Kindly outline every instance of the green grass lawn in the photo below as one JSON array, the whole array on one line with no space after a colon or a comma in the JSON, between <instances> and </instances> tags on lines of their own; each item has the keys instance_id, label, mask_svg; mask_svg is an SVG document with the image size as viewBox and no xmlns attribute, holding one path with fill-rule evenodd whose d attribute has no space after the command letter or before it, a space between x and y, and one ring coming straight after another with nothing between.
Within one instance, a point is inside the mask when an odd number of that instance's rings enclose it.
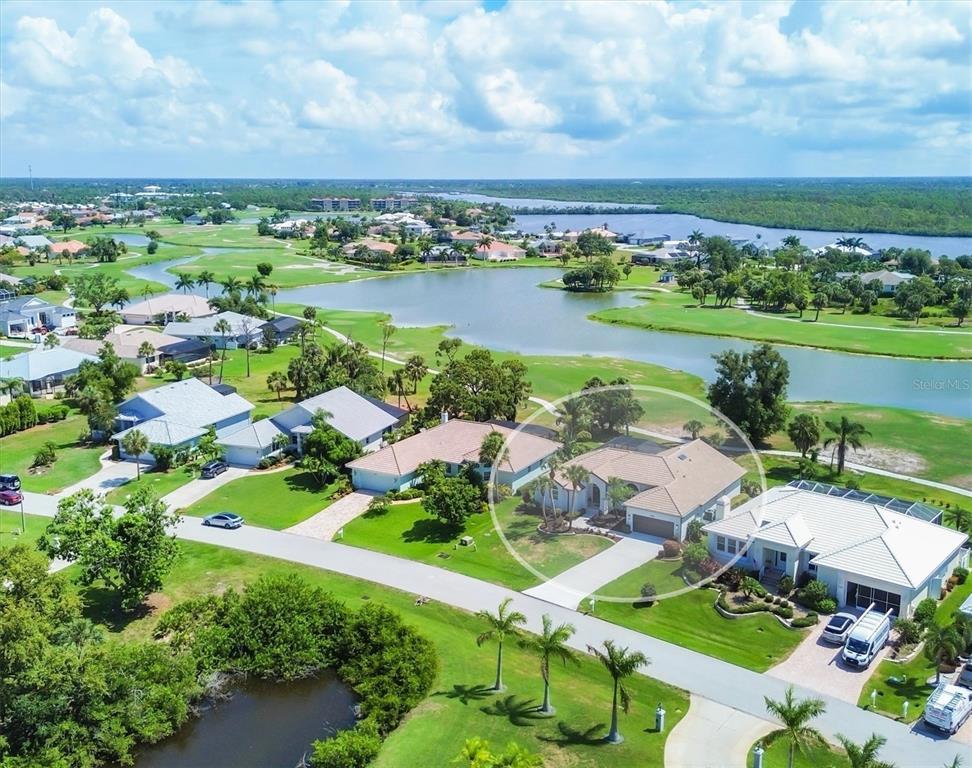
<instances>
[{"instance_id":1,"label":"green grass lawn","mask_svg":"<svg viewBox=\"0 0 972 768\"><path fill-rule=\"evenodd\" d=\"M191 263L169 269L173 274L186 273L195 276L205 269L213 272L219 281L231 276L244 280L258 273L256 265L260 263L270 263L274 270L266 281L283 289L308 285L353 280L372 274L369 270L351 272L337 271L333 264L314 258L299 255L293 250L280 247L262 247L255 250L237 250L227 253L208 254Z\"/></svg>"},{"instance_id":2,"label":"green grass lawn","mask_svg":"<svg viewBox=\"0 0 972 768\"><path fill-rule=\"evenodd\" d=\"M4 345L0 345L0 359L9 358L19 354L30 352L31 348L20 346Z\"/></svg>"},{"instance_id":3,"label":"green grass lawn","mask_svg":"<svg viewBox=\"0 0 972 768\"><path fill-rule=\"evenodd\" d=\"M644 295L646 303L634 307L612 308L594 313L591 318L601 321L659 330L711 335L837 350L857 353L924 358L972 358L972 333L965 329L945 329L938 327L921 332L894 332L874 328L889 328L888 318L875 319L872 327L839 327L832 316L829 322L812 322L813 313L805 312L803 320L786 319L776 315L771 317L748 313L733 307L716 308L710 304L702 307L691 297L684 293L654 293Z\"/></svg>"},{"instance_id":4,"label":"green grass lawn","mask_svg":"<svg viewBox=\"0 0 972 768\"><path fill-rule=\"evenodd\" d=\"M433 642L439 655L439 673L431 693L388 738L374 765L378 768L427 765L449 765L468 737L482 736L500 748L512 740L542 755L547 766L569 766L573 768L610 768L621 765L653 766L662 765L665 737L686 713L689 703L686 693L641 675L627 682L632 698L630 714L621 716L621 730L627 740L620 746L607 746L600 741L610 721L611 678L591 658L583 656L579 667L552 668L552 698L558 714L550 719L535 718L530 710L539 705L542 688L537 659L509 641L504 651L504 678L509 690L499 697L487 693L495 672L495 646L477 647L475 639L483 627L472 615L434 602L416 607L415 596L323 570L292 564L254 554L179 540L180 557L162 589L151 601L155 608L146 615L119 615L102 589L83 589L89 617L123 638L148 638L161 612L186 599L243 585L263 574L296 574L325 588L354 607L367 601L380 602L394 609ZM667 712L667 734L653 733L654 708L660 701ZM75 569L64 572L70 578Z\"/></svg>"},{"instance_id":5,"label":"green grass lawn","mask_svg":"<svg viewBox=\"0 0 972 768\"><path fill-rule=\"evenodd\" d=\"M886 660L880 663L861 693L858 705L870 709L870 698L873 691L877 690L876 711L900 720L902 716L902 708L905 701L909 702L908 722L913 722L921 716L928 697L934 689L934 685L927 682L936 672L933 664L921 652L916 658L904 664ZM939 604L935 618L936 622L943 626L951 623L954 612L972 592L972 580L968 580L964 585L959 585Z\"/></svg>"},{"instance_id":6,"label":"green grass lawn","mask_svg":"<svg viewBox=\"0 0 972 768\"><path fill-rule=\"evenodd\" d=\"M333 503L334 483L319 489L316 482L310 474L294 467L281 471L273 471L255 474L232 481L218 488L182 512L187 515L201 517L223 511L234 512L243 516L247 524L280 530L287 528L312 516Z\"/></svg>"},{"instance_id":7,"label":"green grass lawn","mask_svg":"<svg viewBox=\"0 0 972 768\"><path fill-rule=\"evenodd\" d=\"M386 515L363 515L346 526L342 543L382 552L430 564L519 590L535 585L537 578L517 562L507 550L494 529L491 517L485 513L471 517L463 530L446 525L426 513L419 501L405 504L394 504ZM497 516L507 537L518 553L545 575L554 576L607 548L612 543L604 537L582 535L548 538L540 536L535 532L539 519L532 515L516 514L519 498L511 498L497 505ZM456 546L462 535L473 536L476 548Z\"/></svg>"},{"instance_id":8,"label":"green grass lawn","mask_svg":"<svg viewBox=\"0 0 972 768\"><path fill-rule=\"evenodd\" d=\"M792 768L851 768L851 764L843 751L827 746L816 746L802 752L797 750ZM764 747L763 768L788 768L788 757L789 741L785 738L781 738L768 747ZM753 750L755 743L748 753L747 768L753 768Z\"/></svg>"},{"instance_id":9,"label":"green grass lawn","mask_svg":"<svg viewBox=\"0 0 972 768\"><path fill-rule=\"evenodd\" d=\"M24 490L38 492L56 492L93 474L100 469L99 456L106 451L105 446L80 446L77 441L78 436L85 425L85 418L79 415L73 415L62 421L41 425L0 439L0 472L20 475ZM57 461L42 473L32 474L28 471L39 448L49 440L57 445Z\"/></svg>"},{"instance_id":10,"label":"green grass lawn","mask_svg":"<svg viewBox=\"0 0 972 768\"><path fill-rule=\"evenodd\" d=\"M769 614L756 614L734 619L725 619L713 608L717 593L711 589L697 589L647 606L597 601L594 612L598 617L674 644L727 661L761 673L786 658L805 636L804 632L786 628ZM659 594L686 586L676 573L681 563L656 561L637 568L598 590L598 595L628 598L639 596L642 585L648 582L655 584Z\"/></svg>"},{"instance_id":11,"label":"green grass lawn","mask_svg":"<svg viewBox=\"0 0 972 768\"><path fill-rule=\"evenodd\" d=\"M12 546L17 543L33 544L45 530L50 521L48 517L26 514L22 516L18 507L0 507L0 546ZM22 532L22 520L26 525L26 531Z\"/></svg>"},{"instance_id":12,"label":"green grass lawn","mask_svg":"<svg viewBox=\"0 0 972 768\"><path fill-rule=\"evenodd\" d=\"M110 504L123 505L131 493L141 486L149 486L159 498L160 498L184 485L196 477L196 472L188 468L174 468L166 472L142 470L140 479L133 479L127 483L112 490L105 497Z\"/></svg>"}]
</instances>

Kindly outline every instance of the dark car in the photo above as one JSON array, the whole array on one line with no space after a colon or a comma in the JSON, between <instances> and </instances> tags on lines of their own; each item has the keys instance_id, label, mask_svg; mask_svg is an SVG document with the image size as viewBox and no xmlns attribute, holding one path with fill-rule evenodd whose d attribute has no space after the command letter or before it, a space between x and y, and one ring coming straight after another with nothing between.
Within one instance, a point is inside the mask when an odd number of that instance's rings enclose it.
<instances>
[{"instance_id":1,"label":"dark car","mask_svg":"<svg viewBox=\"0 0 972 768\"><path fill-rule=\"evenodd\" d=\"M18 475L12 474L0 474L0 490L6 490L17 491L21 489L21 481Z\"/></svg>"},{"instance_id":2,"label":"dark car","mask_svg":"<svg viewBox=\"0 0 972 768\"><path fill-rule=\"evenodd\" d=\"M227 512L222 512L206 516L203 520L203 525L223 528L234 529L241 527L244 522L243 518L235 513Z\"/></svg>"},{"instance_id":3,"label":"dark car","mask_svg":"<svg viewBox=\"0 0 972 768\"><path fill-rule=\"evenodd\" d=\"M0 491L0 504L7 506L15 505L21 503L24 499L23 495L20 491L8 490Z\"/></svg>"},{"instance_id":4,"label":"dark car","mask_svg":"<svg viewBox=\"0 0 972 768\"><path fill-rule=\"evenodd\" d=\"M228 466L223 460L212 460L201 467L201 478L208 479L214 478L227 470Z\"/></svg>"}]
</instances>

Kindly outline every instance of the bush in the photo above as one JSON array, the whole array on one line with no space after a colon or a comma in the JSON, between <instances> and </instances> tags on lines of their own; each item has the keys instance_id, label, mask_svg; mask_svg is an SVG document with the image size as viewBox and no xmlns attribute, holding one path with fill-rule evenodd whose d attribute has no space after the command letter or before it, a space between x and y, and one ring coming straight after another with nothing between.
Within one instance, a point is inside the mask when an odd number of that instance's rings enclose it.
<instances>
[{"instance_id":1,"label":"bush","mask_svg":"<svg viewBox=\"0 0 972 768\"><path fill-rule=\"evenodd\" d=\"M969 569L962 567L957 567L953 572L953 576L957 577L958 584L965 584L969 574Z\"/></svg>"},{"instance_id":2,"label":"bush","mask_svg":"<svg viewBox=\"0 0 972 768\"><path fill-rule=\"evenodd\" d=\"M702 529L703 527L703 522L697 518L688 523L685 540L690 543L693 543L702 541L703 535Z\"/></svg>"},{"instance_id":3,"label":"bush","mask_svg":"<svg viewBox=\"0 0 972 768\"><path fill-rule=\"evenodd\" d=\"M374 497L369 503L366 510L366 516L370 517L387 515L391 508L391 504L387 497Z\"/></svg>"},{"instance_id":4,"label":"bush","mask_svg":"<svg viewBox=\"0 0 972 768\"><path fill-rule=\"evenodd\" d=\"M789 576L783 576L779 581L778 586L778 590L780 594L785 596L790 594L794 588L794 580Z\"/></svg>"},{"instance_id":5,"label":"bush","mask_svg":"<svg viewBox=\"0 0 972 768\"><path fill-rule=\"evenodd\" d=\"M685 565L694 570L702 570L703 565L709 556L707 546L700 542L695 542L684 547L683 552L683 558Z\"/></svg>"},{"instance_id":6,"label":"bush","mask_svg":"<svg viewBox=\"0 0 972 768\"><path fill-rule=\"evenodd\" d=\"M37 417L38 423L50 423L65 420L70 410L67 406L61 405L55 405L46 409L37 411Z\"/></svg>"},{"instance_id":7,"label":"bush","mask_svg":"<svg viewBox=\"0 0 972 768\"><path fill-rule=\"evenodd\" d=\"M172 467L174 458L174 451L170 446L158 444L154 444L149 449L155 460L155 466L157 470L164 472L168 471Z\"/></svg>"},{"instance_id":8,"label":"bush","mask_svg":"<svg viewBox=\"0 0 972 768\"><path fill-rule=\"evenodd\" d=\"M766 603L772 604L773 600L772 596L768 594L764 594L762 598Z\"/></svg>"},{"instance_id":9,"label":"bush","mask_svg":"<svg viewBox=\"0 0 972 768\"><path fill-rule=\"evenodd\" d=\"M57 459L56 451L57 445L51 441L47 441L39 448L35 455L32 463L32 467L46 467L52 465Z\"/></svg>"},{"instance_id":10,"label":"bush","mask_svg":"<svg viewBox=\"0 0 972 768\"><path fill-rule=\"evenodd\" d=\"M861 483L859 479L855 477L851 477L846 480L844 484L847 489L852 490L859 490L861 486Z\"/></svg>"},{"instance_id":11,"label":"bush","mask_svg":"<svg viewBox=\"0 0 972 768\"><path fill-rule=\"evenodd\" d=\"M817 613L810 612L806 616L793 619L790 623L791 626L795 628L803 628L812 626L817 624L819 620Z\"/></svg>"},{"instance_id":12,"label":"bush","mask_svg":"<svg viewBox=\"0 0 972 768\"><path fill-rule=\"evenodd\" d=\"M743 580L746 576L745 572L741 569L737 567L733 567L728 569L719 576L719 581L733 591L738 591Z\"/></svg>"},{"instance_id":13,"label":"bush","mask_svg":"<svg viewBox=\"0 0 972 768\"><path fill-rule=\"evenodd\" d=\"M670 559L678 557L681 553L682 549L680 543L677 541L669 539L664 541L662 547L664 557Z\"/></svg>"},{"instance_id":14,"label":"bush","mask_svg":"<svg viewBox=\"0 0 972 768\"><path fill-rule=\"evenodd\" d=\"M836 612L837 608L837 602L832 598L828 598L818 601L816 609L819 613L828 614L832 614Z\"/></svg>"},{"instance_id":15,"label":"bush","mask_svg":"<svg viewBox=\"0 0 972 768\"><path fill-rule=\"evenodd\" d=\"M797 582L797 588L802 589L806 587L810 582L814 580L811 574L807 571L803 571L798 575Z\"/></svg>"},{"instance_id":16,"label":"bush","mask_svg":"<svg viewBox=\"0 0 972 768\"><path fill-rule=\"evenodd\" d=\"M922 634L922 628L915 620L900 618L895 620L893 627L897 631L899 641L903 644L910 645L919 642Z\"/></svg>"},{"instance_id":17,"label":"bush","mask_svg":"<svg viewBox=\"0 0 972 768\"><path fill-rule=\"evenodd\" d=\"M833 613L836 608L836 602L831 598L826 584L813 578L800 590L796 593L796 600L801 604L812 610L822 613ZM834 607L825 608L824 603Z\"/></svg>"},{"instance_id":18,"label":"bush","mask_svg":"<svg viewBox=\"0 0 972 768\"><path fill-rule=\"evenodd\" d=\"M652 601L656 597L657 593L657 589L652 583L646 583L642 585L640 592L641 597L648 601Z\"/></svg>"},{"instance_id":19,"label":"bush","mask_svg":"<svg viewBox=\"0 0 972 768\"><path fill-rule=\"evenodd\" d=\"M341 732L329 739L314 742L310 763L317 768L365 768L376 758L381 746L381 740L372 724L364 722L353 729Z\"/></svg>"},{"instance_id":20,"label":"bush","mask_svg":"<svg viewBox=\"0 0 972 768\"><path fill-rule=\"evenodd\" d=\"M933 622L937 608L937 602L932 598L926 598L921 601L915 609L912 617L915 622L923 628L928 627Z\"/></svg>"}]
</instances>

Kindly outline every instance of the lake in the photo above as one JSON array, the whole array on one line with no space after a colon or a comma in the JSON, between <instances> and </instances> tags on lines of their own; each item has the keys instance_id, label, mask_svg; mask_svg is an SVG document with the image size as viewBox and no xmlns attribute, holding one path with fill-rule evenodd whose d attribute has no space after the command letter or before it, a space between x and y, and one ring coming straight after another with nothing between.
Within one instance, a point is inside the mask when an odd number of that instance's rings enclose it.
<instances>
[{"instance_id":1,"label":"lake","mask_svg":"<svg viewBox=\"0 0 972 768\"><path fill-rule=\"evenodd\" d=\"M934 257L945 255L953 258L965 254L972 254L972 237L937 237L880 233L858 233L774 228L722 222L686 214L660 213L615 213L583 214L563 213L565 214L517 215L514 227L527 234L543 234L545 224L555 223L558 230L568 229L578 231L607 224L608 229L619 234L666 234L675 239L684 239L697 229L708 235L722 235L734 238L743 238L775 248L786 235L797 235L805 246L814 248L834 243L838 238L860 236L872 247L881 249L891 247L927 249ZM508 199L475 194L454 195L447 196L474 202L497 202L513 207L557 206L563 208L581 207L590 205L623 210L626 204L568 202L537 199L515 198Z\"/></svg>"},{"instance_id":2,"label":"lake","mask_svg":"<svg viewBox=\"0 0 972 768\"><path fill-rule=\"evenodd\" d=\"M211 768L215 766L232 766L236 768L294 768L316 739L325 739L355 724L353 708L356 703L354 693L331 673L317 678L283 683L252 681L234 691L232 698L209 708L199 717L189 721L179 732L159 743L143 749L136 760L136 768Z\"/></svg>"},{"instance_id":3,"label":"lake","mask_svg":"<svg viewBox=\"0 0 972 768\"><path fill-rule=\"evenodd\" d=\"M113 240L124 243L128 246L143 247L149 244L149 239L146 235L131 233L126 233L116 234L118 233L109 235Z\"/></svg>"}]
</instances>

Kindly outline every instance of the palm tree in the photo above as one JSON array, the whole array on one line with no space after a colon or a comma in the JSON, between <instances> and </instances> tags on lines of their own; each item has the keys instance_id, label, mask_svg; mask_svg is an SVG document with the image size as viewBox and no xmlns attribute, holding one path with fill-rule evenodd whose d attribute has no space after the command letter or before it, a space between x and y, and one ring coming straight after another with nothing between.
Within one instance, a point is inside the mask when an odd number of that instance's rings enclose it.
<instances>
[{"instance_id":1,"label":"palm tree","mask_svg":"<svg viewBox=\"0 0 972 768\"><path fill-rule=\"evenodd\" d=\"M944 516L947 523L960 532L968 532L970 525L970 513L962 507L954 506L945 510Z\"/></svg>"},{"instance_id":2,"label":"palm tree","mask_svg":"<svg viewBox=\"0 0 972 768\"><path fill-rule=\"evenodd\" d=\"M233 276L230 276L220 282L224 290L227 295L237 295L241 292L243 285L239 279Z\"/></svg>"},{"instance_id":3,"label":"palm tree","mask_svg":"<svg viewBox=\"0 0 972 768\"><path fill-rule=\"evenodd\" d=\"M0 392L4 392L12 398L26 391L26 384L23 378L17 377L8 377L0 379Z\"/></svg>"},{"instance_id":4,"label":"palm tree","mask_svg":"<svg viewBox=\"0 0 972 768\"><path fill-rule=\"evenodd\" d=\"M565 644L576 630L572 624L564 623L554 628L552 620L549 615L544 614L542 618L542 632L538 635L530 635L520 643L540 657L540 670L544 685L543 701L538 711L546 715L553 715L555 710L550 701L550 660L559 660L566 666L568 662L579 664L576 653Z\"/></svg>"},{"instance_id":5,"label":"palm tree","mask_svg":"<svg viewBox=\"0 0 972 768\"><path fill-rule=\"evenodd\" d=\"M587 469L583 466L579 464L570 464L564 469L564 474L571 487L571 492L569 522L569 528L571 528L576 511L576 498L578 490L589 482L590 475Z\"/></svg>"},{"instance_id":6,"label":"palm tree","mask_svg":"<svg viewBox=\"0 0 972 768\"><path fill-rule=\"evenodd\" d=\"M411 410L407 397L406 390L406 379L405 372L400 366L388 377L389 387L398 397L398 405L400 408L402 398L404 397L408 409Z\"/></svg>"},{"instance_id":7,"label":"palm tree","mask_svg":"<svg viewBox=\"0 0 972 768\"><path fill-rule=\"evenodd\" d=\"M936 686L940 681L940 668L943 664L954 660L963 648L962 639L953 626L944 627L932 622L926 629L925 638L924 652L929 661L935 664L936 672Z\"/></svg>"},{"instance_id":8,"label":"palm tree","mask_svg":"<svg viewBox=\"0 0 972 768\"><path fill-rule=\"evenodd\" d=\"M479 239L477 244L477 248L481 248L484 252L484 257L488 252L490 247L494 241L492 237L487 233L483 233Z\"/></svg>"},{"instance_id":9,"label":"palm tree","mask_svg":"<svg viewBox=\"0 0 972 768\"><path fill-rule=\"evenodd\" d=\"M836 445L836 450L838 462L838 475L843 473L848 445L860 451L863 447L863 437L872 435L861 423L852 421L845 416L841 416L840 422L825 421L825 425L833 434L824 441L823 446L825 450L832 445Z\"/></svg>"},{"instance_id":10,"label":"palm tree","mask_svg":"<svg viewBox=\"0 0 972 768\"><path fill-rule=\"evenodd\" d=\"M413 394L417 392L418 383L427 375L429 370L425 363L424 358L420 355L411 355L406 362L405 369L406 377L412 382Z\"/></svg>"},{"instance_id":11,"label":"palm tree","mask_svg":"<svg viewBox=\"0 0 972 768\"><path fill-rule=\"evenodd\" d=\"M573 398L564 402L560 405L556 415L556 423L560 430L560 437L567 455L572 455L578 442L592 439L589 427L590 417L590 410L587 400L583 398Z\"/></svg>"},{"instance_id":12,"label":"palm tree","mask_svg":"<svg viewBox=\"0 0 972 768\"><path fill-rule=\"evenodd\" d=\"M616 511L621 508L624 502L633 496L632 488L622 479L615 477L609 477L607 485L607 496L609 501L610 507L609 511Z\"/></svg>"},{"instance_id":13,"label":"palm tree","mask_svg":"<svg viewBox=\"0 0 972 768\"><path fill-rule=\"evenodd\" d=\"M386 348L389 340L392 336L397 331L397 327L386 321L380 324L382 333L381 372L384 373Z\"/></svg>"},{"instance_id":14,"label":"palm tree","mask_svg":"<svg viewBox=\"0 0 972 768\"><path fill-rule=\"evenodd\" d=\"M248 279L245 284L245 289L247 294L257 298L263 293L265 286L265 280L261 275L255 274Z\"/></svg>"},{"instance_id":15,"label":"palm tree","mask_svg":"<svg viewBox=\"0 0 972 768\"><path fill-rule=\"evenodd\" d=\"M149 441L146 435L138 429L133 429L126 434L122 441L122 446L126 453L134 457L137 471L137 480L140 480L140 457L149 449Z\"/></svg>"},{"instance_id":16,"label":"palm tree","mask_svg":"<svg viewBox=\"0 0 972 768\"><path fill-rule=\"evenodd\" d=\"M828 295L822 291L815 293L811 301L811 302L816 311L814 322L818 322L820 311L827 306L829 299Z\"/></svg>"},{"instance_id":17,"label":"palm tree","mask_svg":"<svg viewBox=\"0 0 972 768\"><path fill-rule=\"evenodd\" d=\"M211 284L216 282L216 277L210 270L201 270L196 279L196 284L204 287L207 300L209 296L209 287Z\"/></svg>"},{"instance_id":18,"label":"palm tree","mask_svg":"<svg viewBox=\"0 0 972 768\"><path fill-rule=\"evenodd\" d=\"M541 512L545 525L549 531L553 528L548 524L546 503L548 494L552 495L555 482L548 474L543 474L537 478L534 484L535 490L540 494L541 502Z\"/></svg>"},{"instance_id":19,"label":"palm tree","mask_svg":"<svg viewBox=\"0 0 972 768\"><path fill-rule=\"evenodd\" d=\"M155 347L148 341L142 342L137 351L138 357L147 360L154 357L156 353Z\"/></svg>"},{"instance_id":20,"label":"palm tree","mask_svg":"<svg viewBox=\"0 0 972 768\"><path fill-rule=\"evenodd\" d=\"M859 745L838 733L837 738L845 750L851 768L895 768L892 763L878 759L877 754L882 746L886 743L886 738L877 734L873 734L863 744Z\"/></svg>"},{"instance_id":21,"label":"palm tree","mask_svg":"<svg viewBox=\"0 0 972 768\"><path fill-rule=\"evenodd\" d=\"M589 645L587 650L598 659L612 677L613 683L612 717L610 730L604 741L613 744L619 744L624 740L618 729L618 711L619 697L622 708L626 715L630 706L630 696L623 683L624 679L631 676L641 667L650 663L647 657L639 651L631 651L626 647L617 647L612 640L608 640L603 643L603 650Z\"/></svg>"},{"instance_id":22,"label":"palm tree","mask_svg":"<svg viewBox=\"0 0 972 768\"><path fill-rule=\"evenodd\" d=\"M219 383L222 383L223 375L223 368L226 356L226 336L232 329L228 321L224 318L220 318L214 325L213 328L215 332L219 333L222 339L222 352L220 366Z\"/></svg>"},{"instance_id":23,"label":"palm tree","mask_svg":"<svg viewBox=\"0 0 972 768\"><path fill-rule=\"evenodd\" d=\"M692 419L683 425L683 430L691 435L693 440L697 439L705 427L704 423L696 419Z\"/></svg>"},{"instance_id":24,"label":"palm tree","mask_svg":"<svg viewBox=\"0 0 972 768\"><path fill-rule=\"evenodd\" d=\"M190 274L184 273L179 273L175 285L176 289L181 290L186 293L194 287L196 283L194 279Z\"/></svg>"},{"instance_id":25,"label":"palm tree","mask_svg":"<svg viewBox=\"0 0 972 768\"><path fill-rule=\"evenodd\" d=\"M492 431L482 439L478 457L479 463L485 467L487 466L491 467L496 464L505 460L508 456L508 452L505 448L505 441L501 433Z\"/></svg>"},{"instance_id":26,"label":"palm tree","mask_svg":"<svg viewBox=\"0 0 972 768\"><path fill-rule=\"evenodd\" d=\"M272 310L275 314L275 298L279 290L279 285L270 283L267 287L267 290L271 298Z\"/></svg>"},{"instance_id":27,"label":"palm tree","mask_svg":"<svg viewBox=\"0 0 972 768\"><path fill-rule=\"evenodd\" d=\"M777 701L764 696L766 711L782 722L783 727L769 734L765 740L768 745L781 738L788 740L788 768L793 768L796 750L803 752L810 746L826 742L818 730L809 726L809 722L824 713L826 708L824 702L819 699L795 700L793 686L788 686L782 701Z\"/></svg>"},{"instance_id":28,"label":"palm tree","mask_svg":"<svg viewBox=\"0 0 972 768\"><path fill-rule=\"evenodd\" d=\"M281 398L281 393L288 388L289 383L286 374L280 371L272 371L267 377L267 383L268 389L276 393L279 401Z\"/></svg>"},{"instance_id":29,"label":"palm tree","mask_svg":"<svg viewBox=\"0 0 972 768\"><path fill-rule=\"evenodd\" d=\"M486 622L489 628L477 637L477 646L481 646L486 642L496 638L498 645L496 679L492 690L497 693L505 690L502 680L503 643L506 637L517 635L520 627L524 625L527 620L524 614L515 610L509 610L513 598L507 597L500 604L495 614L485 609L477 612L476 616Z\"/></svg>"}]
</instances>

